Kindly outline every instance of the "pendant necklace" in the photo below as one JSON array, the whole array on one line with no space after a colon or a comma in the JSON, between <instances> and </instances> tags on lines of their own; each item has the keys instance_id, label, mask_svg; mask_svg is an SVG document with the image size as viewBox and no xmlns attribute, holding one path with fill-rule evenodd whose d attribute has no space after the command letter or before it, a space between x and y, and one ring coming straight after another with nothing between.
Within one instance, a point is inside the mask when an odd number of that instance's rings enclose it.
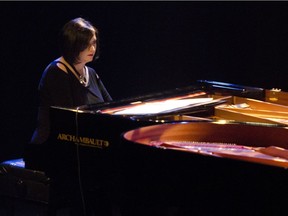
<instances>
[{"instance_id":1,"label":"pendant necklace","mask_svg":"<svg viewBox=\"0 0 288 216\"><path fill-rule=\"evenodd\" d=\"M84 67L83 74L79 76L79 81L83 86L87 87L89 82L89 74L86 67Z\"/></svg>"}]
</instances>

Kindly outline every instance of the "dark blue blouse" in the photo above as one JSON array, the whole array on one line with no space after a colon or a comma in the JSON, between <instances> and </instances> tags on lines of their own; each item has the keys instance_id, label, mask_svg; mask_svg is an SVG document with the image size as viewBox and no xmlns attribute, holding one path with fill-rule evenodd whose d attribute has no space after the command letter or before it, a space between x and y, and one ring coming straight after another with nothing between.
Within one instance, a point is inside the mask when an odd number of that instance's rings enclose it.
<instances>
[{"instance_id":1,"label":"dark blue blouse","mask_svg":"<svg viewBox=\"0 0 288 216\"><path fill-rule=\"evenodd\" d=\"M60 69L57 65L58 61L54 61L45 69L43 73L38 87L39 97L39 102L38 115L37 126L33 134L31 141L32 144L39 144L44 143L47 139L49 135L50 127L49 116L49 112L50 106L57 106L71 108L83 105L93 104L102 102L111 101L112 99L99 77L93 68L88 67L89 79L89 83L87 87L83 86L68 67L66 67L68 73L67 73Z\"/></svg>"}]
</instances>

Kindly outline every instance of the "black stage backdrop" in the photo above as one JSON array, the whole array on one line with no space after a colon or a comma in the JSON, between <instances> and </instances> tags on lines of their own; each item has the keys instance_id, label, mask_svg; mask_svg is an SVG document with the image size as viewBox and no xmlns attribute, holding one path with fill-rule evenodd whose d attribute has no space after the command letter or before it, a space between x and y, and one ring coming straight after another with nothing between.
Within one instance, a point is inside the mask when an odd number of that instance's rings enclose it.
<instances>
[{"instance_id":1,"label":"black stage backdrop","mask_svg":"<svg viewBox=\"0 0 288 216\"><path fill-rule=\"evenodd\" d=\"M0 161L21 156L24 143L28 142L36 124L37 98L37 86L42 72L48 63L59 56L57 38L60 28L70 19L81 16L90 20L99 28L101 56L92 66L96 69L111 94L115 100L173 88L187 86L199 79L212 80L265 88L280 88L288 91L287 49L288 27L288 2L259 1L253 2L242 1L208 2L172 2L168 1L152 2L104 2L50 2L0 2L0 17L1 27L0 34L1 56L0 60L1 76L1 132Z\"/></svg>"}]
</instances>

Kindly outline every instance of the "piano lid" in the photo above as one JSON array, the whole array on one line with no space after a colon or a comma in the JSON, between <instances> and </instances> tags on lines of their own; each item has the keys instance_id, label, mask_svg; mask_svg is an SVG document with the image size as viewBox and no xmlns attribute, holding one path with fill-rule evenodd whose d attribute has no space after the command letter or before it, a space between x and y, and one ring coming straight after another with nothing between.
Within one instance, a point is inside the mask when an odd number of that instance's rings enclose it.
<instances>
[{"instance_id":1,"label":"piano lid","mask_svg":"<svg viewBox=\"0 0 288 216\"><path fill-rule=\"evenodd\" d=\"M202 80L198 80L190 86L172 89L154 93L109 102L79 107L79 110L104 114L128 116L149 116L173 114L177 113L180 114L193 114L198 113L225 102L226 98L225 97L229 95L238 95L245 96L249 98L262 98L264 90L260 88L249 87L226 83Z\"/></svg>"},{"instance_id":2,"label":"piano lid","mask_svg":"<svg viewBox=\"0 0 288 216\"><path fill-rule=\"evenodd\" d=\"M185 95L179 96L170 97L159 99L144 101L134 101L124 106L117 107L100 110L99 112L103 114L119 115L132 116L144 116L165 115L175 113L182 114L193 113L197 111L205 110L208 107L213 107L218 104L221 104L225 102L225 98L214 98L210 95L205 92L196 92L194 93L189 93Z\"/></svg>"}]
</instances>

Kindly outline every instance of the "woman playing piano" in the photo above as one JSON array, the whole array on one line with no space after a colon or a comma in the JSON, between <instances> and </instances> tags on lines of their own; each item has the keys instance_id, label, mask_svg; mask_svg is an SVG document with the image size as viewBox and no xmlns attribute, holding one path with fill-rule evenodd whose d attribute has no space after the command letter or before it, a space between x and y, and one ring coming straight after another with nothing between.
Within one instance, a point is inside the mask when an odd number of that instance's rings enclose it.
<instances>
[{"instance_id":1,"label":"woman playing piano","mask_svg":"<svg viewBox=\"0 0 288 216\"><path fill-rule=\"evenodd\" d=\"M60 33L60 49L62 56L51 62L46 68L43 73L38 87L39 95L38 123L30 143L26 146L24 155L25 165L27 169L42 170L49 174L55 172L51 166L51 157L47 152L48 147L47 140L49 136L50 125L49 120L49 106L74 107L102 102L111 101L112 99L99 77L93 68L85 65L95 60L98 56L97 48L98 42L98 30L88 21L82 18L75 18L64 25ZM71 178L65 183L75 186L76 184L71 183ZM77 215L81 215L79 212L73 211Z\"/></svg>"}]
</instances>

